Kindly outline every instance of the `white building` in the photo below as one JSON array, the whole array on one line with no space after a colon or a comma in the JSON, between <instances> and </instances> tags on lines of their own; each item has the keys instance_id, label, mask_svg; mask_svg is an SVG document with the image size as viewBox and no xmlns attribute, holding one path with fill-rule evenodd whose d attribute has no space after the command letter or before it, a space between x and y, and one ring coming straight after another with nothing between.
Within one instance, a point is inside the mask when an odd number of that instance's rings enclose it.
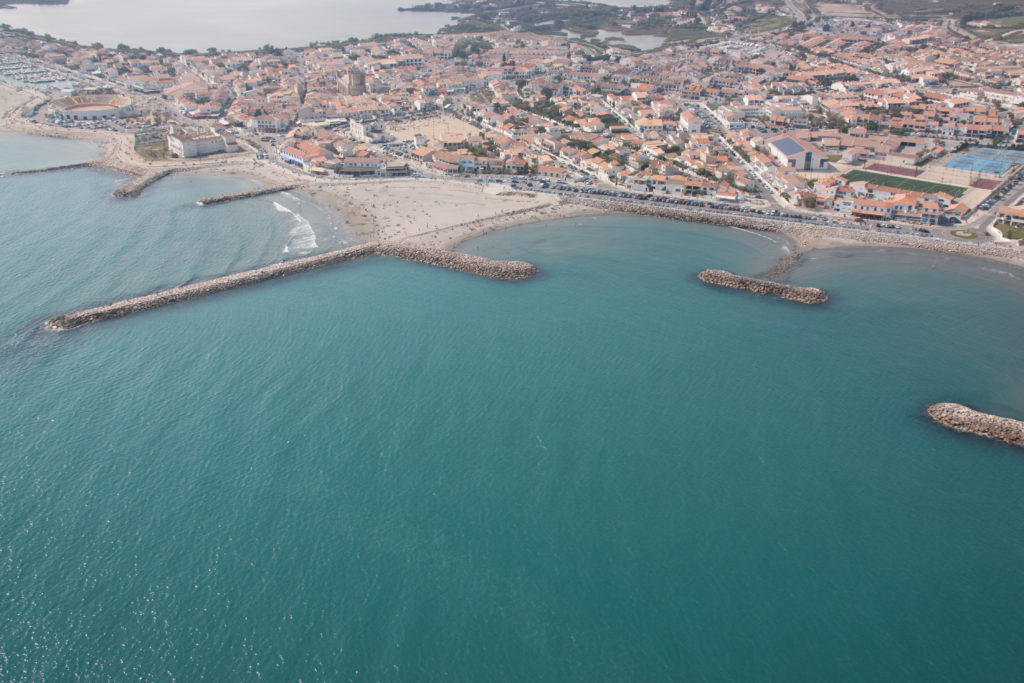
<instances>
[{"instance_id":1,"label":"white building","mask_svg":"<svg viewBox=\"0 0 1024 683\"><path fill-rule=\"evenodd\" d=\"M703 131L703 121L697 114L690 110L684 110L680 115L679 126L681 130L687 133L698 133Z\"/></svg>"},{"instance_id":2,"label":"white building","mask_svg":"<svg viewBox=\"0 0 1024 683\"><path fill-rule=\"evenodd\" d=\"M812 144L789 136L781 136L768 141L768 148L771 153L778 161L781 166L802 171L818 171L828 169L828 157Z\"/></svg>"},{"instance_id":3,"label":"white building","mask_svg":"<svg viewBox=\"0 0 1024 683\"><path fill-rule=\"evenodd\" d=\"M169 133L167 137L168 149L171 154L181 158L190 158L227 151L227 140L221 135L215 133L192 135L179 132L177 133Z\"/></svg>"},{"instance_id":4,"label":"white building","mask_svg":"<svg viewBox=\"0 0 1024 683\"><path fill-rule=\"evenodd\" d=\"M350 121L350 132L355 139L369 142L376 143L388 141L389 137L385 132L383 123L377 120L372 120L362 121L354 119Z\"/></svg>"}]
</instances>

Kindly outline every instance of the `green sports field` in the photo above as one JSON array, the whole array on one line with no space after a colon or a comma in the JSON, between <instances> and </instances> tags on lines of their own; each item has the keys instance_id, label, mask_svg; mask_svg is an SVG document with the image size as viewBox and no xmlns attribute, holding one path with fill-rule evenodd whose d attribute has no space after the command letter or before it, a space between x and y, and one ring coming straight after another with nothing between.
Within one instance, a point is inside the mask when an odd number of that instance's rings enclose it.
<instances>
[{"instance_id":1,"label":"green sports field","mask_svg":"<svg viewBox=\"0 0 1024 683\"><path fill-rule=\"evenodd\" d=\"M945 192L957 198L963 195L967 188L939 183L860 170L854 170L843 175L850 181L864 181L883 186L927 193Z\"/></svg>"}]
</instances>

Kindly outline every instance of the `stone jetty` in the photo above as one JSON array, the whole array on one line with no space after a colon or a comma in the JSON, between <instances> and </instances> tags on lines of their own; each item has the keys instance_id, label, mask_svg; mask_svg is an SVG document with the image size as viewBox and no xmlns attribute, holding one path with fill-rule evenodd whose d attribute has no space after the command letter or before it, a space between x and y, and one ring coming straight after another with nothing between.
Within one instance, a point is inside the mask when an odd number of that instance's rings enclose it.
<instances>
[{"instance_id":1,"label":"stone jetty","mask_svg":"<svg viewBox=\"0 0 1024 683\"><path fill-rule=\"evenodd\" d=\"M94 167L96 162L89 161L91 162L86 162L71 164L55 166L37 169L12 171L8 175L16 176L67 170L80 169Z\"/></svg>"},{"instance_id":2,"label":"stone jetty","mask_svg":"<svg viewBox=\"0 0 1024 683\"><path fill-rule=\"evenodd\" d=\"M113 191L113 196L120 198L138 198L147 187L175 172L178 169L166 169L150 175L138 177Z\"/></svg>"},{"instance_id":3,"label":"stone jetty","mask_svg":"<svg viewBox=\"0 0 1024 683\"><path fill-rule=\"evenodd\" d=\"M69 330L89 323L112 319L190 299L302 272L371 255L383 255L496 279L511 280L527 279L538 273L536 265L520 261L497 261L483 257L430 248L374 243L356 246L283 262L211 279L58 316L46 321L45 328L52 330Z\"/></svg>"},{"instance_id":4,"label":"stone jetty","mask_svg":"<svg viewBox=\"0 0 1024 683\"><path fill-rule=\"evenodd\" d=\"M698 277L704 282L712 285L738 289L745 289L755 293L774 296L789 300L807 304L818 304L825 303L828 299L828 293L818 288L791 285L772 281L740 276L724 270L714 269L709 269L699 272Z\"/></svg>"},{"instance_id":5,"label":"stone jetty","mask_svg":"<svg viewBox=\"0 0 1024 683\"><path fill-rule=\"evenodd\" d=\"M439 249L391 244L380 244L374 251L379 254L439 267L473 274L493 279L516 280L528 279L536 275L539 271L536 265L522 261L504 261Z\"/></svg>"},{"instance_id":6,"label":"stone jetty","mask_svg":"<svg viewBox=\"0 0 1024 683\"><path fill-rule=\"evenodd\" d=\"M937 403L928 407L928 414L937 422L958 432L972 434L1024 447L1024 421L983 413L957 403Z\"/></svg>"},{"instance_id":7,"label":"stone jetty","mask_svg":"<svg viewBox=\"0 0 1024 683\"><path fill-rule=\"evenodd\" d=\"M201 199L196 203L202 206L207 206L252 198L292 190L299 186L293 184L274 187L264 188L245 192L223 195Z\"/></svg>"}]
</instances>

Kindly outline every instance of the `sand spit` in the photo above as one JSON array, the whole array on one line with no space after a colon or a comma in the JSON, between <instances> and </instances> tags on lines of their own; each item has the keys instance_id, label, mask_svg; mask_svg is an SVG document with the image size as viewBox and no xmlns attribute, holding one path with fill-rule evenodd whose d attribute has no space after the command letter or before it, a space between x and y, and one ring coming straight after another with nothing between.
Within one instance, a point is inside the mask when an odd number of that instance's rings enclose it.
<instances>
[{"instance_id":1,"label":"sand spit","mask_svg":"<svg viewBox=\"0 0 1024 683\"><path fill-rule=\"evenodd\" d=\"M520 261L497 261L483 257L421 247L370 243L283 262L215 278L58 316L47 321L43 327L52 330L68 330L94 322L117 318L186 300L355 259L370 255L383 255L464 272L494 279L517 280L531 277L539 271L535 265Z\"/></svg>"},{"instance_id":2,"label":"sand spit","mask_svg":"<svg viewBox=\"0 0 1024 683\"><path fill-rule=\"evenodd\" d=\"M806 304L820 304L828 301L828 293L818 288L791 285L772 281L740 276L724 270L716 269L710 269L699 272L698 277L707 284L735 289L744 289L758 294L769 295Z\"/></svg>"},{"instance_id":3,"label":"sand spit","mask_svg":"<svg viewBox=\"0 0 1024 683\"><path fill-rule=\"evenodd\" d=\"M937 422L958 432L972 434L1018 446L1024 447L1024 421L983 413L957 403L937 403L928 407L928 414Z\"/></svg>"}]
</instances>

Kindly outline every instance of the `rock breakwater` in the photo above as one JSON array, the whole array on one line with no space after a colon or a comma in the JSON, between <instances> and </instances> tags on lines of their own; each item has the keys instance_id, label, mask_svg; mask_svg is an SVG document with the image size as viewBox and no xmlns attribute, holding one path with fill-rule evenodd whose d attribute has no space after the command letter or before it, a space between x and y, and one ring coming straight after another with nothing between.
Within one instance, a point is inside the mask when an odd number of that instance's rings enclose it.
<instances>
[{"instance_id":1,"label":"rock breakwater","mask_svg":"<svg viewBox=\"0 0 1024 683\"><path fill-rule=\"evenodd\" d=\"M498 261L481 257L436 249L374 243L356 246L283 262L127 299L54 317L43 325L49 330L67 330L91 323L120 317L215 293L224 291L371 255L383 255L469 273L494 279L517 280L533 277L539 270L532 264L520 261Z\"/></svg>"},{"instance_id":2,"label":"rock breakwater","mask_svg":"<svg viewBox=\"0 0 1024 683\"><path fill-rule=\"evenodd\" d=\"M812 223L716 211L694 207L663 206L613 200L581 199L565 199L569 203L590 207L603 212L610 211L714 225L728 226L757 231L783 234L798 238L821 240L838 239L882 247L910 248L956 255L971 256L1012 261L1019 263L1024 262L1024 251L1014 245L983 244L964 240L955 240L864 228L816 225Z\"/></svg>"},{"instance_id":3,"label":"rock breakwater","mask_svg":"<svg viewBox=\"0 0 1024 683\"><path fill-rule=\"evenodd\" d=\"M955 403L937 403L928 407L928 414L937 422L958 432L972 434L1024 447L1024 421L1017 420L980 412L963 405Z\"/></svg>"},{"instance_id":4,"label":"rock breakwater","mask_svg":"<svg viewBox=\"0 0 1024 683\"><path fill-rule=\"evenodd\" d=\"M175 172L178 169L166 169L150 175L135 178L124 185L116 189L112 193L114 197L123 198L138 198L147 187Z\"/></svg>"},{"instance_id":5,"label":"rock breakwater","mask_svg":"<svg viewBox=\"0 0 1024 683\"><path fill-rule=\"evenodd\" d=\"M292 190L299 186L293 184L274 187L264 188L245 192L223 195L201 199L196 203L202 206L207 206L252 198Z\"/></svg>"},{"instance_id":6,"label":"rock breakwater","mask_svg":"<svg viewBox=\"0 0 1024 683\"><path fill-rule=\"evenodd\" d=\"M772 281L740 276L724 270L716 269L709 269L700 272L698 276L703 282L713 285L736 289L744 289L759 294L774 296L789 300L807 304L818 304L825 303L828 299L828 293L818 288L791 285Z\"/></svg>"},{"instance_id":7,"label":"rock breakwater","mask_svg":"<svg viewBox=\"0 0 1024 683\"><path fill-rule=\"evenodd\" d=\"M25 170L12 171L8 175L17 176L42 173L94 167L97 162L86 162L71 164L48 167L44 168Z\"/></svg>"},{"instance_id":8,"label":"rock breakwater","mask_svg":"<svg viewBox=\"0 0 1024 683\"><path fill-rule=\"evenodd\" d=\"M493 279L510 280L519 280L531 278L539 272L536 265L522 261L501 261L473 255L433 248L388 244L380 244L375 253L401 259L468 273Z\"/></svg>"}]
</instances>

